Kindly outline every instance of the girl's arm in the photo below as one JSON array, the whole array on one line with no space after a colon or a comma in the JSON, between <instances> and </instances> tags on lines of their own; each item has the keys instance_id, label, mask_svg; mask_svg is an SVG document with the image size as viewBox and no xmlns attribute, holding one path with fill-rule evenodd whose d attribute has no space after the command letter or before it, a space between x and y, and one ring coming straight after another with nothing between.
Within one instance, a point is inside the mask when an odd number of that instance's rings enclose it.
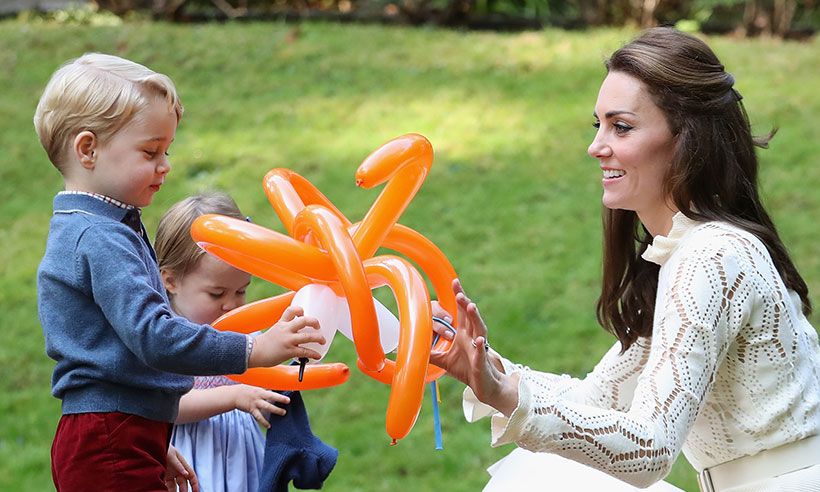
<instances>
[{"instance_id":1,"label":"girl's arm","mask_svg":"<svg viewBox=\"0 0 820 492\"><path fill-rule=\"evenodd\" d=\"M186 424L202 420L236 409L249 413L265 428L270 428L270 424L264 416L268 413L282 416L286 413L285 409L273 403L288 404L290 401L289 397L276 392L249 385L237 384L205 389L195 389L184 395L180 401L178 417L174 423L179 424Z\"/></svg>"}]
</instances>

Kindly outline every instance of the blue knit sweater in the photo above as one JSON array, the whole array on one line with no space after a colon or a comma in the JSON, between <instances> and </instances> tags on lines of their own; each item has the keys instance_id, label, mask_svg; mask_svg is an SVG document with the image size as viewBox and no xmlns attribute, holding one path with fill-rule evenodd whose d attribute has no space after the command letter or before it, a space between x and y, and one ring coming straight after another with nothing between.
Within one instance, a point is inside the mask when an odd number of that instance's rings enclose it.
<instances>
[{"instance_id":1,"label":"blue knit sweater","mask_svg":"<svg viewBox=\"0 0 820 492\"><path fill-rule=\"evenodd\" d=\"M246 370L246 336L236 333L220 332L206 325L195 324L172 314L150 243L122 221L128 211L88 195L58 194L54 200L54 210L45 253L38 271L37 283L39 316L44 331L47 354L57 362L52 377L52 394L62 400L62 414L117 411L171 423L176 417L180 397L192 387L192 375L241 374ZM137 219L137 230L143 230Z\"/></svg>"}]
</instances>

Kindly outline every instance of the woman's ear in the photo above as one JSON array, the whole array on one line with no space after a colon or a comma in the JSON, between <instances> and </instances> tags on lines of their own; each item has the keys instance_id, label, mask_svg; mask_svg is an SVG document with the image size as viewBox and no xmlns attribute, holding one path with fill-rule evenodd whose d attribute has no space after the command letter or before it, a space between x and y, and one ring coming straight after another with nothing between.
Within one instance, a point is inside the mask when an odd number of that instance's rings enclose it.
<instances>
[{"instance_id":1,"label":"woman's ear","mask_svg":"<svg viewBox=\"0 0 820 492\"><path fill-rule=\"evenodd\" d=\"M83 167L84 168L89 170L93 169L96 163L96 150L98 145L98 141L95 134L89 130L84 130L77 135L73 142L73 149L75 156Z\"/></svg>"},{"instance_id":2,"label":"woman's ear","mask_svg":"<svg viewBox=\"0 0 820 492\"><path fill-rule=\"evenodd\" d=\"M169 295L175 294L178 287L178 278L172 273L166 269L161 269L161 278L166 290Z\"/></svg>"}]
</instances>

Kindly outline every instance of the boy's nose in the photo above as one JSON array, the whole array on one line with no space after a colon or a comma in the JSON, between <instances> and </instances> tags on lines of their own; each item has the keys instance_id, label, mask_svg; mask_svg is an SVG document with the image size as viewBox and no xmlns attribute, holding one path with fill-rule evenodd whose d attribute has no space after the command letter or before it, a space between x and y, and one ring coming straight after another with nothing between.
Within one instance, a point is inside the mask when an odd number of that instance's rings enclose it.
<instances>
[{"instance_id":1,"label":"boy's nose","mask_svg":"<svg viewBox=\"0 0 820 492\"><path fill-rule=\"evenodd\" d=\"M160 174L166 174L171 171L171 167L170 162L167 156L165 156L160 162L157 168L157 172Z\"/></svg>"}]
</instances>

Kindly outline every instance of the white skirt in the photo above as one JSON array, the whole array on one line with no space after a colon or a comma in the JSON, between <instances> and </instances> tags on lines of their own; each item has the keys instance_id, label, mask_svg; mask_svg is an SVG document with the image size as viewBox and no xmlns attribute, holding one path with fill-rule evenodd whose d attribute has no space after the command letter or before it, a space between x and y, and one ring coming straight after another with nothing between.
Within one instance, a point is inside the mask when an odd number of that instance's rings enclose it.
<instances>
[{"instance_id":1,"label":"white skirt","mask_svg":"<svg viewBox=\"0 0 820 492\"><path fill-rule=\"evenodd\" d=\"M256 421L251 415L239 410L233 410L197 422L174 426L171 443L185 458L195 471L202 492L257 492L263 462L265 438Z\"/></svg>"},{"instance_id":2,"label":"white skirt","mask_svg":"<svg viewBox=\"0 0 820 492\"><path fill-rule=\"evenodd\" d=\"M665 482L659 482L645 489L640 489L617 479L598 470L554 454L546 453L534 453L517 447L508 455L488 468L491 478L483 490L484 492L557 491L584 492L633 492L637 491L664 492L684 492L680 489Z\"/></svg>"},{"instance_id":3,"label":"white skirt","mask_svg":"<svg viewBox=\"0 0 820 492\"><path fill-rule=\"evenodd\" d=\"M782 475L727 489L721 492L820 492L820 464L810 467L788 473Z\"/></svg>"}]
</instances>

